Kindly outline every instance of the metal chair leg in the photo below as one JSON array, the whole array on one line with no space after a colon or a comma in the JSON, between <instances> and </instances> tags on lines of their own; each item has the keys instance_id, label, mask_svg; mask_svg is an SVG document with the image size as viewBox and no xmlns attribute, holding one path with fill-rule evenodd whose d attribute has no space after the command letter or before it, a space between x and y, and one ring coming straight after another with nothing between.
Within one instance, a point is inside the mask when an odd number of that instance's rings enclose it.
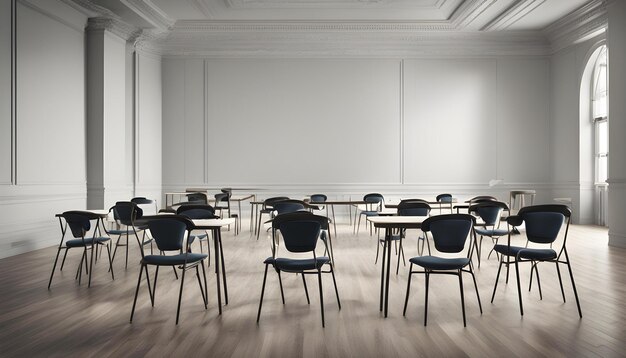
<instances>
[{"instance_id":1,"label":"metal chair leg","mask_svg":"<svg viewBox=\"0 0 626 358\"><path fill-rule=\"evenodd\" d=\"M478 288L476 279L473 270L470 265L470 271L469 271L472 276L473 281L475 288L480 312L482 316L483 311Z\"/></svg>"},{"instance_id":2,"label":"metal chair leg","mask_svg":"<svg viewBox=\"0 0 626 358\"><path fill-rule=\"evenodd\" d=\"M498 283L498 281L502 266L504 264L503 257L504 256L501 256L495 282L493 291L491 299L491 303L493 303L495 296L496 291Z\"/></svg>"},{"instance_id":3,"label":"metal chair leg","mask_svg":"<svg viewBox=\"0 0 626 358\"><path fill-rule=\"evenodd\" d=\"M564 249L564 251L566 258L566 262L570 276L571 281L577 305L578 313L579 311L579 317L582 318L582 313L578 296L577 291L575 284L572 270L569 259L568 254L566 249Z\"/></svg>"},{"instance_id":4,"label":"metal chair leg","mask_svg":"<svg viewBox=\"0 0 626 358\"><path fill-rule=\"evenodd\" d=\"M462 276L462 271L460 269L458 272L459 282L461 301L462 310L463 318L463 322L465 328L466 326L466 316L465 312L464 295L463 283Z\"/></svg>"},{"instance_id":5,"label":"metal chair leg","mask_svg":"<svg viewBox=\"0 0 626 358\"><path fill-rule=\"evenodd\" d=\"M425 302L424 321L424 326L427 326L427 318L428 306L428 302L429 282L429 275L431 275L427 272L425 272L425 281L426 285L425 294Z\"/></svg>"},{"instance_id":6,"label":"metal chair leg","mask_svg":"<svg viewBox=\"0 0 626 358\"><path fill-rule=\"evenodd\" d=\"M306 297L307 301L307 304L310 304L309 293L308 295L308 290L305 277L305 274L301 274L304 287Z\"/></svg>"},{"instance_id":7,"label":"metal chair leg","mask_svg":"<svg viewBox=\"0 0 626 358\"><path fill-rule=\"evenodd\" d=\"M48 288L49 290L50 288L51 284L55 270L60 252L61 251L61 247L59 247L57 252L53 266L53 267L49 281ZM67 254L67 250L66 248L66 252Z\"/></svg>"},{"instance_id":8,"label":"metal chair leg","mask_svg":"<svg viewBox=\"0 0 626 358\"><path fill-rule=\"evenodd\" d=\"M318 279L319 287L320 301L321 311L322 323L322 327L325 327L324 310L323 294L322 285L322 279L321 270L318 270Z\"/></svg>"},{"instance_id":9,"label":"metal chair leg","mask_svg":"<svg viewBox=\"0 0 626 358\"><path fill-rule=\"evenodd\" d=\"M278 279L279 277L279 282L281 297L283 305L285 304L284 292L283 289L282 280L280 272L281 271L277 269Z\"/></svg>"},{"instance_id":10,"label":"metal chair leg","mask_svg":"<svg viewBox=\"0 0 626 358\"><path fill-rule=\"evenodd\" d=\"M66 258L68 251L69 248L66 247L65 250L62 262L60 269L61 272L63 269Z\"/></svg>"},{"instance_id":11,"label":"metal chair leg","mask_svg":"<svg viewBox=\"0 0 626 358\"><path fill-rule=\"evenodd\" d=\"M410 263L409 276L407 281L407 285L405 301L403 311L403 316L406 316L406 312L409 298L410 288L411 281L412 275L412 270L413 264L412 262Z\"/></svg>"},{"instance_id":12,"label":"metal chair leg","mask_svg":"<svg viewBox=\"0 0 626 358\"><path fill-rule=\"evenodd\" d=\"M155 276L152 289L152 296L153 298L151 302L152 303L152 307L154 307L154 303L156 298L156 291L158 275L159 270L159 266L157 266L155 270Z\"/></svg>"},{"instance_id":13,"label":"metal chair leg","mask_svg":"<svg viewBox=\"0 0 626 358\"><path fill-rule=\"evenodd\" d=\"M203 300L205 308L205 309L209 308L207 306L207 297L205 297L205 294L204 289L202 285L200 276L199 271L198 265L197 264L195 268L196 272L196 275L200 290ZM199 264L202 265L202 263Z\"/></svg>"},{"instance_id":14,"label":"metal chair leg","mask_svg":"<svg viewBox=\"0 0 626 358\"><path fill-rule=\"evenodd\" d=\"M521 315L523 316L523 308L521 290L520 281L519 264L517 256L515 262L516 273L517 287L518 291L518 295L520 310Z\"/></svg>"},{"instance_id":15,"label":"metal chair leg","mask_svg":"<svg viewBox=\"0 0 626 358\"><path fill-rule=\"evenodd\" d=\"M179 320L179 316L182 298L182 294L184 285L184 281L185 277L186 267L183 267L182 271L181 280L178 303L177 310L176 320L176 324L178 324Z\"/></svg>"},{"instance_id":16,"label":"metal chair leg","mask_svg":"<svg viewBox=\"0 0 626 358\"><path fill-rule=\"evenodd\" d=\"M139 289L143 272L143 267L141 267L136 289L135 295L131 312L130 321L131 324L132 322L134 313L136 305Z\"/></svg>"},{"instance_id":17,"label":"metal chair leg","mask_svg":"<svg viewBox=\"0 0 626 358\"><path fill-rule=\"evenodd\" d=\"M263 281L261 294L258 311L257 318L256 322L259 323L262 306L266 281L268 269L268 264L265 264L265 269Z\"/></svg>"},{"instance_id":18,"label":"metal chair leg","mask_svg":"<svg viewBox=\"0 0 626 358\"><path fill-rule=\"evenodd\" d=\"M559 281L560 286L563 299L564 304L566 301L561 275L558 261L556 261L555 264Z\"/></svg>"}]
</instances>

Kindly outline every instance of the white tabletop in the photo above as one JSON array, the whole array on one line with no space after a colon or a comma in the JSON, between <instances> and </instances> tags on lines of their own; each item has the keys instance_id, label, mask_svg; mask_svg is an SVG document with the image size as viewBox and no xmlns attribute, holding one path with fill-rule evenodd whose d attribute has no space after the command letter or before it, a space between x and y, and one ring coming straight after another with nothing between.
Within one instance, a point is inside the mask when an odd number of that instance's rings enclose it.
<instances>
[{"instance_id":1,"label":"white tabletop","mask_svg":"<svg viewBox=\"0 0 626 358\"><path fill-rule=\"evenodd\" d=\"M235 224L235 218L224 218L222 219L196 219L192 220L192 221L197 228L219 228L230 225Z\"/></svg>"},{"instance_id":2,"label":"white tabletop","mask_svg":"<svg viewBox=\"0 0 626 358\"><path fill-rule=\"evenodd\" d=\"M371 216L366 219L375 224L421 224L429 216Z\"/></svg>"}]
</instances>

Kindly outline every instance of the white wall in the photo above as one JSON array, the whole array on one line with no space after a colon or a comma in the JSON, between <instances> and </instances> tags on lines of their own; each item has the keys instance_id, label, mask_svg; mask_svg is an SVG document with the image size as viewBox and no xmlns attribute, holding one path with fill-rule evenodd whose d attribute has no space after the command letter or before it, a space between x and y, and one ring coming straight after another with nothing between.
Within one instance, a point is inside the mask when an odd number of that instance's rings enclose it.
<instances>
[{"instance_id":1,"label":"white wall","mask_svg":"<svg viewBox=\"0 0 626 358\"><path fill-rule=\"evenodd\" d=\"M551 178L554 184L553 196L561 198L571 198L574 222L589 224L593 222L594 213L593 202L593 165L590 157L593 153L593 132L589 119L581 118L581 87L585 67L594 49L601 43L606 35L602 34L593 38L562 50L551 57L551 123L549 139L551 147L550 170Z\"/></svg>"},{"instance_id":2,"label":"white wall","mask_svg":"<svg viewBox=\"0 0 626 358\"><path fill-rule=\"evenodd\" d=\"M161 62L160 57L137 50L136 61L137 65L136 86L136 132L135 141L136 169L135 196L142 196L159 200L162 190L162 137L161 102L162 98L161 83Z\"/></svg>"},{"instance_id":3,"label":"white wall","mask_svg":"<svg viewBox=\"0 0 626 358\"><path fill-rule=\"evenodd\" d=\"M518 188L538 188L538 202L551 200L549 193L549 59L541 57L523 58L437 59L218 59L170 58L163 59L163 191L202 186L258 186L291 195L321 191L333 194L359 194L374 190L389 194L430 196L448 190L460 196L491 192L508 201L508 190ZM503 179L503 184L490 190L487 185L490 179Z\"/></svg>"},{"instance_id":4,"label":"white wall","mask_svg":"<svg viewBox=\"0 0 626 358\"><path fill-rule=\"evenodd\" d=\"M84 25L86 20L84 16L62 3L46 1L17 2L17 81L16 154L16 177L11 181L11 148L4 142L11 139L10 122L11 116L5 105L6 98L11 98L10 91L5 93L7 86L7 63L4 56L11 53L11 47L7 47L5 27L10 21L11 11L6 11L9 1L3 0L1 4L2 28L0 46L0 79L2 83L0 118L2 129L0 197L0 257L9 256L37 248L58 244L60 233L54 214L72 208L84 208L86 200L85 133Z\"/></svg>"}]
</instances>

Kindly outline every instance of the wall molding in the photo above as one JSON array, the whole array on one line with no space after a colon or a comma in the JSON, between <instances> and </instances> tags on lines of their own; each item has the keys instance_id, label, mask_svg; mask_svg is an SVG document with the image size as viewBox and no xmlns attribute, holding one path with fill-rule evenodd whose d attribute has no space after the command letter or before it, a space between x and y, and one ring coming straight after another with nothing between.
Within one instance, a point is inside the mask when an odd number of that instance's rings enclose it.
<instances>
[{"instance_id":1,"label":"wall molding","mask_svg":"<svg viewBox=\"0 0 626 358\"><path fill-rule=\"evenodd\" d=\"M608 24L607 6L608 0L593 0L574 11L551 24L542 31L550 41L552 45L552 54L561 50L595 36L606 31Z\"/></svg>"},{"instance_id":2,"label":"wall molding","mask_svg":"<svg viewBox=\"0 0 626 358\"><path fill-rule=\"evenodd\" d=\"M522 0L516 2L493 20L483 27L481 30L486 31L490 31L507 29L517 21L530 13L547 0Z\"/></svg>"}]
</instances>

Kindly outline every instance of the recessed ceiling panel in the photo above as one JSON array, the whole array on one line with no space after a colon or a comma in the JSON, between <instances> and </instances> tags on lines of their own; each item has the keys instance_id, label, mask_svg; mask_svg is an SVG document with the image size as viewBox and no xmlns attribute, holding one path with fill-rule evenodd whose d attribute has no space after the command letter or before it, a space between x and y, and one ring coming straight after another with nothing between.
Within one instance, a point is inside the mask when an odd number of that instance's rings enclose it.
<instances>
[{"instance_id":1,"label":"recessed ceiling panel","mask_svg":"<svg viewBox=\"0 0 626 358\"><path fill-rule=\"evenodd\" d=\"M509 26L507 30L534 30L543 29L555 21L575 10L589 1L590 0L549 0L544 2L529 13Z\"/></svg>"}]
</instances>

